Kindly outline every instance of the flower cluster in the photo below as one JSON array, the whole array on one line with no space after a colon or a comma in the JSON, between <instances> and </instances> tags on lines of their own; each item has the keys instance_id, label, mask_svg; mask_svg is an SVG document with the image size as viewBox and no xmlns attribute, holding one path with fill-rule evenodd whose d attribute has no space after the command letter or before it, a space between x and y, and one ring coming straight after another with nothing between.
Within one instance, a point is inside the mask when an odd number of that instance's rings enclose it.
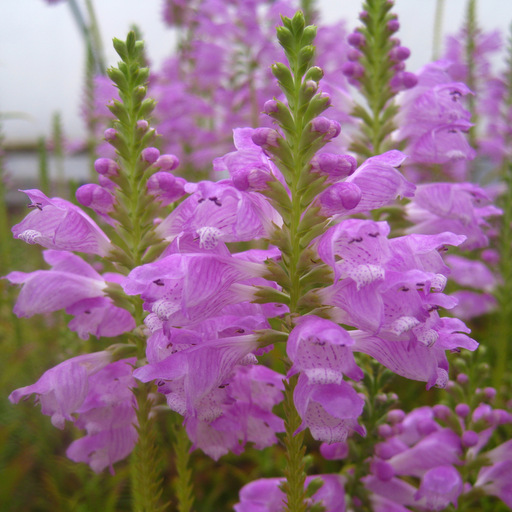
<instances>
[{"instance_id":1,"label":"flower cluster","mask_svg":"<svg viewBox=\"0 0 512 512\"><path fill-rule=\"evenodd\" d=\"M109 83L104 92L113 126L103 131L108 150L94 164L99 180L79 187L75 198L101 220L104 230L78 206L62 198L48 198L37 189L26 190L32 211L12 229L15 238L43 247L48 270L9 273L5 279L22 287L13 312L21 318L63 309L73 317L68 326L82 338L117 338L107 350L70 358L44 373L35 384L13 391L11 402L33 395L58 429L68 420L87 433L68 447L67 456L100 472L134 451L134 497L152 494L153 503L138 508L157 511L159 494L152 429L158 409L172 409L190 443L216 461L230 452L237 456L250 447L264 450L282 441L286 450L285 478L259 479L242 487L236 512L327 511L370 509L376 511L439 510L482 495L493 495L511 506L511 441L495 441L499 428L512 422L512 414L489 404L496 392L491 388L476 391L477 402L390 410L387 384L395 375L434 387L451 389L449 354L474 351L478 346L465 322L495 307L494 291L501 283L492 266L497 252L486 249L496 232L491 221L503 212L494 205L494 193L470 182L468 162L477 155L466 132L472 128L472 111L465 103L474 92L456 76L457 65L447 59L427 65L416 76L403 70L409 51L393 36L400 27L389 0L366 0L361 18L364 26L349 35L348 45L331 28L318 34L300 11L291 18L289 2L197 0L193 2L166 0L165 19L180 30L181 50L161 74L151 75L143 65L143 47L134 34L113 43L122 61L108 73L118 92ZM279 55L268 34L279 12L283 18L276 35L287 59L266 69L260 65ZM321 441L319 475L306 477L305 445L314 448ZM358 462L341 473L329 473L325 461L345 459L356 446ZM368 109L348 99L342 73L360 87ZM177 471L184 493L190 483L178 455ZM446 182L432 182L433 165L442 168ZM190 181L191 169L219 178ZM147 122L152 111L161 140ZM177 454L189 450L176 434ZM144 98L149 90L160 102ZM474 258L478 249L487 264ZM355 123L361 133L349 133Z\"/></svg>"}]
</instances>

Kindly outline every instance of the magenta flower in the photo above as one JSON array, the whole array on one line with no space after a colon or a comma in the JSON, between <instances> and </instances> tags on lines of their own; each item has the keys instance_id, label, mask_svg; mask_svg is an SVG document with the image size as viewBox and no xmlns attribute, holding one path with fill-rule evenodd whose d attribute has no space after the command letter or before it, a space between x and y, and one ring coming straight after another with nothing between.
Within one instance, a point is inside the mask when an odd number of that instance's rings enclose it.
<instances>
[{"instance_id":1,"label":"magenta flower","mask_svg":"<svg viewBox=\"0 0 512 512\"><path fill-rule=\"evenodd\" d=\"M468 143L466 133L472 125L470 121L470 112L466 110L459 100L465 96L472 93L466 85L460 82L454 82L447 72L449 61L438 61L427 65L418 73L418 83L415 87L404 93L399 121L401 127L398 133L399 138L407 141L408 145L405 152L410 156L412 163L446 164L458 160L474 159L476 152Z\"/></svg>"},{"instance_id":2,"label":"magenta flower","mask_svg":"<svg viewBox=\"0 0 512 512\"><path fill-rule=\"evenodd\" d=\"M267 182L277 179L284 185L285 183L280 171L262 149L252 141L252 136L255 130L252 128L235 128L233 132L234 143L237 151L229 153L213 161L214 170L228 172L234 185L238 190L245 191L257 191L267 188Z\"/></svg>"},{"instance_id":3,"label":"magenta flower","mask_svg":"<svg viewBox=\"0 0 512 512\"><path fill-rule=\"evenodd\" d=\"M71 414L76 412L84 402L89 391L89 377L96 373L109 364L111 360L111 354L104 351L78 356L67 360L45 372L35 384L14 390L9 396L9 400L13 403L17 403L23 398L32 394L37 395L35 400L41 404L41 413L51 416L52 424L56 427L62 429L66 420L74 422L75 418Z\"/></svg>"},{"instance_id":4,"label":"magenta flower","mask_svg":"<svg viewBox=\"0 0 512 512\"><path fill-rule=\"evenodd\" d=\"M190 233L199 237L201 244L208 248L214 247L219 241L228 242L252 240L269 235L274 224L278 226L282 225L282 219L263 196L254 192L244 192L237 189L228 181L221 181L216 183L204 181L197 184L188 184L184 189L192 195L186 199L158 226L157 231L163 237L172 239L183 233Z\"/></svg>"},{"instance_id":5,"label":"magenta flower","mask_svg":"<svg viewBox=\"0 0 512 512\"><path fill-rule=\"evenodd\" d=\"M406 155L396 150L392 150L380 155L375 156L368 159L352 174L343 183L350 183L357 186L361 191L361 198L355 207L349 209L344 213L339 214L343 215L367 212L387 205L391 203L398 197L412 197L414 194L415 186L411 183L407 181L397 169L405 159Z\"/></svg>"},{"instance_id":6,"label":"magenta flower","mask_svg":"<svg viewBox=\"0 0 512 512\"><path fill-rule=\"evenodd\" d=\"M450 465L445 465L431 468L423 475L419 489L415 496L419 500L424 499L429 510L440 511L445 509L451 502L457 509L457 499L463 490L463 482L459 471Z\"/></svg>"},{"instance_id":7,"label":"magenta flower","mask_svg":"<svg viewBox=\"0 0 512 512\"><path fill-rule=\"evenodd\" d=\"M282 401L283 381L283 376L263 366L253 365L236 366L232 377L221 389L210 394L211 398L220 397L220 413L218 417L212 420L186 415L185 422L186 428L190 438L193 442L193 448L199 448L216 460L229 451L239 454L243 451L247 442L254 443L255 449L262 449L277 443L276 432L284 432L284 423L282 419L272 413L272 407Z\"/></svg>"},{"instance_id":8,"label":"magenta flower","mask_svg":"<svg viewBox=\"0 0 512 512\"><path fill-rule=\"evenodd\" d=\"M63 309L76 317L69 324L70 329L77 332L82 339L87 339L89 334L99 336L115 336L131 330L135 327L135 323L129 312L114 305L109 297L105 297L106 280L121 283L124 279L122 275L108 273L103 276L99 275L93 268L79 257L69 252L48 250L43 253L45 261L53 267L49 270L40 270L28 273L14 271L4 277L12 283L23 285L13 310L18 317L29 317L35 314L44 314Z\"/></svg>"},{"instance_id":9,"label":"magenta flower","mask_svg":"<svg viewBox=\"0 0 512 512\"><path fill-rule=\"evenodd\" d=\"M357 423L357 419L362 413L364 401L349 384L343 381L339 383L318 384L309 381L307 375L301 374L294 392L294 402L298 413L303 420L299 430L309 429L314 439L327 443L344 442L350 432L355 431L361 435L365 435L365 429Z\"/></svg>"},{"instance_id":10,"label":"magenta flower","mask_svg":"<svg viewBox=\"0 0 512 512\"><path fill-rule=\"evenodd\" d=\"M349 277L357 283L358 289L376 280L383 279L385 274L384 265L390 258L389 242L387 239L390 229L388 224L384 222L365 221L357 219L347 219L334 226L330 227L318 240L318 253L322 260L333 268L335 275L335 282L341 278Z\"/></svg>"},{"instance_id":11,"label":"magenta flower","mask_svg":"<svg viewBox=\"0 0 512 512\"><path fill-rule=\"evenodd\" d=\"M234 506L235 512L282 512L284 509L284 501L286 497L280 487L283 482L282 478L269 478L256 480L245 485L240 491L240 502ZM332 474L327 474L323 475L316 475L307 477L305 481L306 488L314 479L322 479L323 485L308 499L308 503L312 505L316 503L321 504L324 508L325 512L345 512L345 504L344 481L343 476Z\"/></svg>"},{"instance_id":12,"label":"magenta flower","mask_svg":"<svg viewBox=\"0 0 512 512\"><path fill-rule=\"evenodd\" d=\"M135 358L113 362L89 377L88 383L89 389L85 399L76 412L78 416L75 425L79 428L86 430L87 435L74 441L68 448L66 454L70 459L76 462L85 462L97 473L108 467L113 475L113 463L123 459L130 454L137 440L137 431L135 427L137 422L135 410L136 401L131 389L136 385L132 375Z\"/></svg>"},{"instance_id":13,"label":"magenta flower","mask_svg":"<svg viewBox=\"0 0 512 512\"><path fill-rule=\"evenodd\" d=\"M50 199L37 189L23 191L29 196L32 203L28 206L34 209L21 222L15 225L12 229L15 238L19 238L30 244L38 244L50 249L85 252L103 256L107 255L110 249L110 240L90 217L77 207L64 199L56 198Z\"/></svg>"},{"instance_id":14,"label":"magenta flower","mask_svg":"<svg viewBox=\"0 0 512 512\"><path fill-rule=\"evenodd\" d=\"M161 385L161 391L168 396L168 403L176 412L211 420L219 415L218 405L208 397L210 393L216 390L229 379L236 365L256 362L256 358L251 353L258 348L257 335L250 334L204 341L198 344L174 344L173 353L161 361L138 368L134 373L135 377L144 382L158 380Z\"/></svg>"},{"instance_id":15,"label":"magenta flower","mask_svg":"<svg viewBox=\"0 0 512 512\"><path fill-rule=\"evenodd\" d=\"M354 360L353 354L350 347L354 345L354 341L346 330L331 321L310 315L300 318L297 325L292 331L289 336L286 348L288 356L293 364L288 376L301 372L307 376L309 384L341 384L344 374L355 380L363 379L363 373Z\"/></svg>"},{"instance_id":16,"label":"magenta flower","mask_svg":"<svg viewBox=\"0 0 512 512\"><path fill-rule=\"evenodd\" d=\"M227 305L252 300L254 288L239 283L262 275L265 270L265 265L227 256L210 253L175 253L155 262L138 267L131 271L122 286L128 295L140 294L145 303L145 308L154 313L163 321L173 326L194 324L218 313Z\"/></svg>"},{"instance_id":17,"label":"magenta flower","mask_svg":"<svg viewBox=\"0 0 512 512\"><path fill-rule=\"evenodd\" d=\"M445 231L468 237L461 247L468 250L488 246L488 237L486 233L488 227L487 218L501 214L501 210L490 204L491 200L484 190L478 186L470 183L433 183L419 186L413 200L406 207L408 219L415 225L407 230L408 232L431 234L440 233Z\"/></svg>"}]
</instances>

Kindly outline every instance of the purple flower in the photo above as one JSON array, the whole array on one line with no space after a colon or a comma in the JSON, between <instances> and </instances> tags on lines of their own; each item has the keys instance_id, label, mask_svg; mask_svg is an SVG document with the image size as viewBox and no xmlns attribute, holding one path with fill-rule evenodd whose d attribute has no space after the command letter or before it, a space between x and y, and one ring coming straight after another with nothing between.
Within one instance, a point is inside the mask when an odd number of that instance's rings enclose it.
<instances>
[{"instance_id":1,"label":"purple flower","mask_svg":"<svg viewBox=\"0 0 512 512\"><path fill-rule=\"evenodd\" d=\"M288 375L290 376L298 372L304 373L307 377L310 384L327 384L332 383L341 384L344 374L355 380L363 379L363 373L355 362L350 348L354 343L348 332L338 325L328 320L309 315L300 318L295 328L290 333L286 348L288 356L293 363Z\"/></svg>"},{"instance_id":2,"label":"purple flower","mask_svg":"<svg viewBox=\"0 0 512 512\"><path fill-rule=\"evenodd\" d=\"M488 246L488 237L485 230L488 228L487 217L494 216L501 214L501 210L491 205L489 197L483 189L476 185L469 183L431 183L433 184L420 185L413 200L406 207L408 219L415 225L407 230L411 232L433 234L448 231L458 235L463 235L468 238L461 247L468 250Z\"/></svg>"},{"instance_id":3,"label":"purple flower","mask_svg":"<svg viewBox=\"0 0 512 512\"><path fill-rule=\"evenodd\" d=\"M419 73L417 85L403 95L403 103L399 119L400 128L398 138L409 141L406 153L410 156L413 163L432 163L445 164L457 159L473 159L477 153L470 147L465 135L471 126L470 119L470 112L464 108L459 99L472 92L462 82L454 82L446 71L448 65L448 61L438 61L426 65Z\"/></svg>"},{"instance_id":4,"label":"purple flower","mask_svg":"<svg viewBox=\"0 0 512 512\"><path fill-rule=\"evenodd\" d=\"M335 282L342 277L349 277L357 283L358 289L376 280L383 279L385 274L383 264L389 260L390 256L389 242L387 236L391 230L386 222L378 222L355 219L347 219L334 226L330 227L318 240L318 253L322 260L332 267L335 273Z\"/></svg>"},{"instance_id":5,"label":"purple flower","mask_svg":"<svg viewBox=\"0 0 512 512\"><path fill-rule=\"evenodd\" d=\"M40 270L29 273L19 272L12 272L5 277L12 283L23 285L13 310L18 317L29 317L35 314L43 314L63 309L76 317L69 324L70 329L79 333L80 338L87 339L89 334L99 336L116 336L134 328L135 323L129 312L114 305L110 299L105 296L106 280L121 283L125 278L117 274L106 274L103 278L90 265L74 254L62 251L49 251L43 253L45 261L53 267L49 270Z\"/></svg>"},{"instance_id":6,"label":"purple flower","mask_svg":"<svg viewBox=\"0 0 512 512\"><path fill-rule=\"evenodd\" d=\"M445 465L431 468L423 475L419 489L416 495L417 500L424 499L429 510L439 511L444 510L451 502L457 509L457 499L463 490L463 482L459 471L450 465Z\"/></svg>"},{"instance_id":7,"label":"purple flower","mask_svg":"<svg viewBox=\"0 0 512 512\"><path fill-rule=\"evenodd\" d=\"M282 512L285 506L283 501L287 498L280 487L284 480L281 478L269 478L256 480L245 485L240 491L240 502L234 506L235 512ZM320 479L324 483L313 495L307 502L313 504L317 503L321 504L326 512L345 512L344 484L344 480L342 476L333 474L327 474L323 475L316 475L307 477L305 481L306 488L313 480Z\"/></svg>"},{"instance_id":8,"label":"purple flower","mask_svg":"<svg viewBox=\"0 0 512 512\"><path fill-rule=\"evenodd\" d=\"M97 473L108 467L113 475L113 463L123 459L130 454L137 440L137 431L135 426L137 422L135 410L136 401L131 389L136 385L132 375L135 358L113 362L89 377L89 388L86 398L76 412L78 416L75 425L79 428L86 430L87 435L74 441L68 448L66 454L70 459L76 462L85 462Z\"/></svg>"},{"instance_id":9,"label":"purple flower","mask_svg":"<svg viewBox=\"0 0 512 512\"><path fill-rule=\"evenodd\" d=\"M67 360L45 372L35 384L14 390L9 396L9 400L13 403L17 403L23 398L36 393L36 402L41 403L41 412L51 417L52 424L56 427L62 429L66 420L74 422L75 418L71 414L76 412L84 402L89 391L89 377L99 371L110 363L112 355L108 352L104 351L78 356Z\"/></svg>"},{"instance_id":10,"label":"purple flower","mask_svg":"<svg viewBox=\"0 0 512 512\"><path fill-rule=\"evenodd\" d=\"M192 194L178 206L157 228L158 233L164 237L173 238L183 233L191 233L200 237L201 244L210 248L215 246L219 241L229 242L251 240L268 235L273 228L273 224L278 226L282 225L282 219L263 196L254 192L243 192L237 189L229 181L221 181L216 183L204 181L197 184L187 184L185 190Z\"/></svg>"},{"instance_id":11,"label":"purple flower","mask_svg":"<svg viewBox=\"0 0 512 512\"><path fill-rule=\"evenodd\" d=\"M262 149L262 148L253 142L252 137L255 131L253 128L238 128L233 131L234 144L237 150L214 160L213 165L215 171L228 171L234 186L239 190L244 191L248 190L255 191L262 190L267 188L267 182L277 179L285 184L284 179L280 171Z\"/></svg>"},{"instance_id":12,"label":"purple flower","mask_svg":"<svg viewBox=\"0 0 512 512\"><path fill-rule=\"evenodd\" d=\"M210 393L222 393L222 386L228 381L236 365L257 362L252 352L258 348L257 336L253 334L245 335L202 341L198 344L174 344L172 353L161 361L138 368L134 373L135 377L144 382L158 380L160 385L160 391L167 395L168 403L176 412L211 421L220 415L220 405L211 399Z\"/></svg>"},{"instance_id":13,"label":"purple flower","mask_svg":"<svg viewBox=\"0 0 512 512\"><path fill-rule=\"evenodd\" d=\"M190 438L193 442L193 448L199 448L216 460L229 451L239 454L243 451L247 442L254 443L255 449L262 449L277 443L276 432L284 432L284 423L282 419L272 413L273 406L282 401L283 381L283 376L263 366L250 365L246 366L236 366L232 377L222 388L221 392L216 392L210 395L222 396L219 416L212 421L202 420L197 417L186 415L185 420L186 428Z\"/></svg>"},{"instance_id":14,"label":"purple flower","mask_svg":"<svg viewBox=\"0 0 512 512\"><path fill-rule=\"evenodd\" d=\"M34 209L21 222L15 225L12 229L15 238L19 238L30 244L38 244L50 249L85 252L103 256L107 255L110 249L110 242L108 238L92 219L76 206L66 200L58 198L49 199L39 190L33 189L24 191L29 197L32 203L28 206Z\"/></svg>"},{"instance_id":15,"label":"purple flower","mask_svg":"<svg viewBox=\"0 0 512 512\"><path fill-rule=\"evenodd\" d=\"M351 431L356 431L361 435L365 435L365 429L358 424L357 419L362 413L364 401L349 384L343 381L339 383L318 384L310 382L306 375L301 374L294 392L294 401L297 411L302 419L299 431L308 427L314 439L328 443L343 442Z\"/></svg>"},{"instance_id":16,"label":"purple flower","mask_svg":"<svg viewBox=\"0 0 512 512\"><path fill-rule=\"evenodd\" d=\"M190 325L219 313L226 305L252 300L255 289L240 282L262 276L265 270L265 265L227 256L210 253L175 253L151 263L137 267L131 271L122 286L128 295L141 295L146 309L154 313L163 321L171 325Z\"/></svg>"},{"instance_id":17,"label":"purple flower","mask_svg":"<svg viewBox=\"0 0 512 512\"><path fill-rule=\"evenodd\" d=\"M394 201L397 197L412 197L414 194L415 186L411 183L407 181L397 169L407 157L396 149L368 159L352 174L343 183L349 183L357 186L361 191L361 199L355 207L339 215L360 213L367 212L387 205Z\"/></svg>"}]
</instances>

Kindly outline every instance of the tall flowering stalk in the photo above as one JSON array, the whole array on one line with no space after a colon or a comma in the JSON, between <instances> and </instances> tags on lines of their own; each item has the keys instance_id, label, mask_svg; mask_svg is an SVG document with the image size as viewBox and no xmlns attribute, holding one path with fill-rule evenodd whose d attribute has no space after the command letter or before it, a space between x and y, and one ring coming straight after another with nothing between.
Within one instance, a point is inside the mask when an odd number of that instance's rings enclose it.
<instances>
[{"instance_id":1,"label":"tall flowering stalk","mask_svg":"<svg viewBox=\"0 0 512 512\"><path fill-rule=\"evenodd\" d=\"M361 134L352 144L350 149L362 156L369 157L383 152L394 147L388 136L396 129L394 118L398 111L398 107L393 100L398 91L411 88L418 82L415 75L406 71L404 62L410 55L409 49L400 45L400 40L391 36L397 32L400 26L396 14L392 13L393 2L388 0L366 0L364 4L360 16L363 25L348 36L348 41L352 48L348 56L349 60L343 64L343 72L353 84L357 86L367 103L367 108L357 103L352 112L353 117L361 119Z\"/></svg>"},{"instance_id":2,"label":"tall flowering stalk","mask_svg":"<svg viewBox=\"0 0 512 512\"><path fill-rule=\"evenodd\" d=\"M326 219L320 213L320 207L312 207L304 217L314 198L326 188L325 177L310 173L310 160L318 150L339 133L339 124L319 116L329 105L329 98L316 90L323 73L319 68L310 66L314 55L312 43L316 34L316 27L305 25L304 15L300 11L291 19L283 17L283 25L277 28L278 38L288 60L289 67L282 63L273 64L272 70L287 100L287 104L273 100L265 104L265 110L278 124L284 135L269 129L261 129L252 139L275 157L274 161L282 173L289 191L277 180L270 182L266 194L283 218L283 226L270 240L281 250L282 264L269 267L269 278L276 281L282 288L283 300L289 307L290 314L283 320L285 332L293 328L294 321L299 315L312 311L315 307L305 301L308 289L328 271L323 264L312 263L305 255L311 240L323 229ZM297 382L296 376L285 387L285 418L287 458L286 481L285 485L287 510L291 512L301 512L306 510L306 504L303 433L296 433L302 422L293 403L293 395Z\"/></svg>"},{"instance_id":3,"label":"tall flowering stalk","mask_svg":"<svg viewBox=\"0 0 512 512\"><path fill-rule=\"evenodd\" d=\"M148 149L156 138L155 130L149 128L148 119L155 105L154 100L145 99L149 69L143 66L143 42L136 40L135 32L130 32L125 42L115 39L114 46L122 60L117 67L108 69L108 75L118 88L120 101L115 100L108 106L116 118L114 126L105 133L106 138L116 149L119 164L112 166L107 178L114 184L111 205L110 218L116 221L116 229L112 231L112 246L108 258L115 264L130 270L144 262L149 261L163 249L163 242L155 232L153 219L156 215L155 203L147 193L147 183L150 177L148 155ZM150 385L138 385L134 391L137 402L138 441L132 455L132 469L131 476L134 510L151 512L165 509L159 502L162 491L161 480L158 475L160 455L155 436L155 420L150 418L152 403L150 396ZM141 325L143 318L142 303L134 296L131 300L133 314L136 325ZM137 358L142 361L145 356L145 338L135 334L132 338L137 346Z\"/></svg>"},{"instance_id":4,"label":"tall flowering stalk","mask_svg":"<svg viewBox=\"0 0 512 512\"><path fill-rule=\"evenodd\" d=\"M493 381L498 390L506 372L509 353L508 345L512 332L510 320L512 312L512 302L510 298L512 294L512 175L512 163L510 158L503 158L501 165L501 176L505 186L505 190L501 200L503 207L503 215L501 220L500 241L500 270L502 281L497 291L497 296L499 307L499 329L496 347L496 368ZM505 127L508 123L512 106L512 39L509 39L507 70L504 82L505 93L500 114ZM504 146L507 147L512 141L509 131L504 130Z\"/></svg>"}]
</instances>

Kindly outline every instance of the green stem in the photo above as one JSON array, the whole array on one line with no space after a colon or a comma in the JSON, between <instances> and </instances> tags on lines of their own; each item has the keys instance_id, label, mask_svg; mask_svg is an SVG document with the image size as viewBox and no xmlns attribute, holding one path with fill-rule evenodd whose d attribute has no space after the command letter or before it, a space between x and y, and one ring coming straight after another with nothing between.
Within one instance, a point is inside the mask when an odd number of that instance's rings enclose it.
<instances>
[{"instance_id":1,"label":"green stem","mask_svg":"<svg viewBox=\"0 0 512 512\"><path fill-rule=\"evenodd\" d=\"M132 454L131 475L133 506L134 512L158 512L163 511L164 507L160 505L160 499L162 492L162 479L154 476L159 473L159 468L155 466L155 461L159 461L159 456L155 433L155 420L150 415L152 404L149 395L151 388L150 384L142 384L134 391L137 401L138 441Z\"/></svg>"},{"instance_id":2,"label":"green stem","mask_svg":"<svg viewBox=\"0 0 512 512\"><path fill-rule=\"evenodd\" d=\"M507 188L503 201L503 213L500 237L500 269L502 278L502 282L497 294L499 316L497 324L495 356L495 369L493 373L494 385L498 390L501 386L509 364L508 357L508 345L512 336L512 326L511 322L512 312L512 234L511 230L512 222L512 164L509 160L504 162L503 175Z\"/></svg>"},{"instance_id":3,"label":"green stem","mask_svg":"<svg viewBox=\"0 0 512 512\"><path fill-rule=\"evenodd\" d=\"M434 22L433 45L433 50L432 59L435 60L439 59L441 46L442 32L442 26L444 15L444 0L437 0L436 3Z\"/></svg>"},{"instance_id":4,"label":"green stem","mask_svg":"<svg viewBox=\"0 0 512 512\"><path fill-rule=\"evenodd\" d=\"M466 27L466 58L467 70L466 85L476 94L478 85L476 78L475 60L476 40L478 33L476 22L476 0L468 0ZM470 128L468 135L469 141L472 147L476 147L477 143L476 131L478 120L476 110L475 95L471 94L467 95L468 109L471 114L471 120L474 126Z\"/></svg>"},{"instance_id":5,"label":"green stem","mask_svg":"<svg viewBox=\"0 0 512 512\"><path fill-rule=\"evenodd\" d=\"M191 444L185 429L182 425L175 424L174 429L175 438L173 443L175 458L175 464L177 475L174 485L175 494L178 501L178 512L191 512L193 509L194 498L193 500L192 471L190 468L190 448Z\"/></svg>"},{"instance_id":6,"label":"green stem","mask_svg":"<svg viewBox=\"0 0 512 512\"><path fill-rule=\"evenodd\" d=\"M285 413L285 440L287 465L284 472L286 479L283 489L286 493L286 505L285 512L306 512L306 501L305 482L306 476L304 458L306 450L304 443L304 431L295 434L301 423L301 419L296 410L293 400L293 393L297 383L298 375L295 375L285 382L285 399L284 403Z\"/></svg>"},{"instance_id":7,"label":"green stem","mask_svg":"<svg viewBox=\"0 0 512 512\"><path fill-rule=\"evenodd\" d=\"M93 47L91 49L95 58L97 70L99 74L105 75L106 71L106 65L104 56L103 45L98 24L97 19L93 5L92 0L85 0L85 3L89 19L89 25L90 43Z\"/></svg>"},{"instance_id":8,"label":"green stem","mask_svg":"<svg viewBox=\"0 0 512 512\"><path fill-rule=\"evenodd\" d=\"M509 354L508 345L512 336L512 325L510 320L512 313L512 229L512 162L505 157L501 169L501 176L506 186L506 190L501 199L501 204L503 211L499 241L500 259L500 270L502 281L497 291L496 297L498 301L498 314L497 331L495 337L495 369L493 373L493 384L498 390L502 385L508 366L508 358ZM508 120L508 113L512 104L512 26L508 49L508 67L505 77L507 89L503 107L503 116L506 124ZM512 143L512 137L508 134L505 139L506 147Z\"/></svg>"},{"instance_id":9,"label":"green stem","mask_svg":"<svg viewBox=\"0 0 512 512\"><path fill-rule=\"evenodd\" d=\"M148 165L143 162L141 154L144 148L154 140L154 131L148 129L146 118L154 105L151 101L143 108L149 70L143 67L143 45L131 31L125 43L115 39L114 45L122 60L118 68L111 68L108 72L111 79L118 85L121 102L114 102L109 106L119 120L114 122L116 132L111 144L116 147L119 160L119 175L111 178L118 181L117 198L112 216L120 220L118 229L112 232L113 248L109 256L110 260L124 267L128 271L142 264L143 255L149 246L148 239L144 239L152 227L151 208L146 197L146 183L148 178L143 174ZM153 404L150 397L151 384L140 384L133 390L137 403L138 441L132 455L131 464L131 475L132 493L135 512L158 512L164 509L159 503L162 490L160 452L157 442L155 418L151 414ZM137 329L128 336L136 343L138 364L143 364L145 360L145 338ZM143 325L144 314L141 297L130 297L132 313L137 326ZM139 121L144 121L142 131L139 127Z\"/></svg>"}]
</instances>

